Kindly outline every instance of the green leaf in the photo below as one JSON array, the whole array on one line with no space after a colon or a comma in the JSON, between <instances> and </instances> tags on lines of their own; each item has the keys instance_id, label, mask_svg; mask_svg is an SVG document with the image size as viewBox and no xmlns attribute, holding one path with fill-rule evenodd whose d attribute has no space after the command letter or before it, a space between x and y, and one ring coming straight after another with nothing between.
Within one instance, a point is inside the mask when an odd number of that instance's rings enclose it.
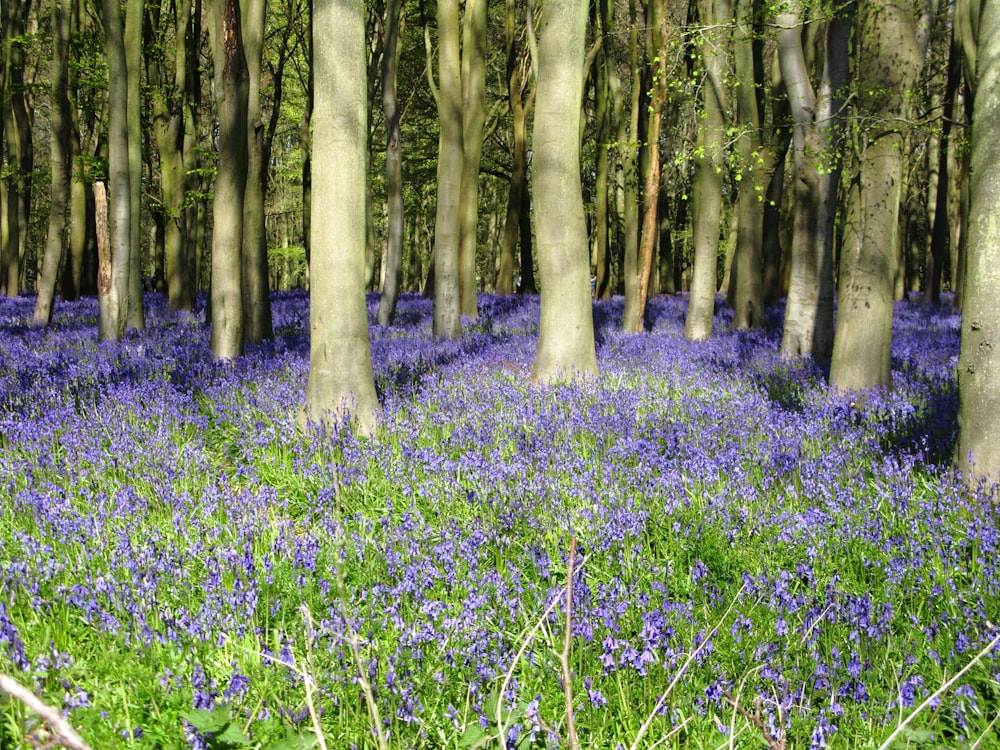
<instances>
[{"instance_id":1,"label":"green leaf","mask_svg":"<svg viewBox=\"0 0 1000 750\"><path fill-rule=\"evenodd\" d=\"M459 742L459 747L468 748L474 748L479 747L490 739L485 731L476 721L466 726L465 730Z\"/></svg>"},{"instance_id":2,"label":"green leaf","mask_svg":"<svg viewBox=\"0 0 1000 750\"><path fill-rule=\"evenodd\" d=\"M238 746L246 745L250 742L248 737L244 733L238 724L234 722L230 722L221 732L212 738L215 743Z\"/></svg>"},{"instance_id":3,"label":"green leaf","mask_svg":"<svg viewBox=\"0 0 1000 750\"><path fill-rule=\"evenodd\" d=\"M286 728L286 733L284 738L268 746L268 750L309 750L317 744L317 738L315 734L311 732L301 733L292 731L290 728Z\"/></svg>"},{"instance_id":4,"label":"green leaf","mask_svg":"<svg viewBox=\"0 0 1000 750\"><path fill-rule=\"evenodd\" d=\"M223 730L231 721L229 706L220 706L211 711L203 709L195 709L181 713L182 717L198 732L204 734L214 734Z\"/></svg>"}]
</instances>

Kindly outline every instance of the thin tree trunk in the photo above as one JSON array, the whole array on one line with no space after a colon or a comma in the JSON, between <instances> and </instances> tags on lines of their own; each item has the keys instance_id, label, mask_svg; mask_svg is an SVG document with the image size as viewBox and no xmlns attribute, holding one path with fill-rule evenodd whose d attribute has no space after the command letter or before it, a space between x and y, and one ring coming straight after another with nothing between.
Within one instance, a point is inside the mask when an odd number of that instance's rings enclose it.
<instances>
[{"instance_id":1,"label":"thin tree trunk","mask_svg":"<svg viewBox=\"0 0 1000 750\"><path fill-rule=\"evenodd\" d=\"M402 10L402 0L388 0L385 11L385 46L382 65L382 88L387 137L386 144L386 179L388 224L387 243L384 255L385 274L377 317L378 324L385 326L392 323L400 291L404 237L404 212L400 112L397 94L397 79L400 50L399 32Z\"/></svg>"},{"instance_id":2,"label":"thin tree trunk","mask_svg":"<svg viewBox=\"0 0 1000 750\"><path fill-rule=\"evenodd\" d=\"M124 31L124 37L128 82L128 110L127 114L128 144L129 191L128 292L127 327L136 330L145 330L143 303L141 221L143 153L141 91L141 70L143 11L144 0L127 0Z\"/></svg>"},{"instance_id":3,"label":"thin tree trunk","mask_svg":"<svg viewBox=\"0 0 1000 750\"><path fill-rule=\"evenodd\" d=\"M642 93L641 56L636 1L629 0L629 24L630 65L632 73L629 118L627 124L623 118L619 118L619 142L621 146L621 164L624 196L624 238L622 250L621 272L623 281L625 306L623 320L634 320L642 314L637 310L639 302L639 253L640 231L639 190L640 169L639 146L639 130ZM616 97L620 102L622 97L619 93Z\"/></svg>"},{"instance_id":4,"label":"thin tree trunk","mask_svg":"<svg viewBox=\"0 0 1000 750\"><path fill-rule=\"evenodd\" d=\"M47 239L33 319L36 325L48 325L51 321L55 293L66 234L66 222L71 174L71 158L70 131L72 126L68 93L68 51L70 35L72 0L53 0L51 11L54 47L51 66L52 88L52 107L50 118L51 193Z\"/></svg>"},{"instance_id":5,"label":"thin tree trunk","mask_svg":"<svg viewBox=\"0 0 1000 750\"><path fill-rule=\"evenodd\" d=\"M119 340L125 335L128 319L129 291L129 273L131 265L130 233L131 229L131 181L129 164L128 93L128 76L124 32L120 6L117 0L103 0L103 20L105 31L105 46L109 72L108 170L110 203L108 207L108 231L110 251L110 280L106 282L102 272L99 284L100 294L106 298L101 306L98 335L99 340ZM98 211L105 209L100 197L95 193Z\"/></svg>"},{"instance_id":6,"label":"thin tree trunk","mask_svg":"<svg viewBox=\"0 0 1000 750\"><path fill-rule=\"evenodd\" d=\"M242 298L244 321L244 342L253 343L273 338L268 267L268 251L265 224L265 198L267 191L268 166L265 160L265 131L261 108L261 75L266 17L266 0L240 0L244 12L241 19L248 78L247 103L248 108L247 123L247 175L243 208L242 266ZM280 107L280 100L272 106Z\"/></svg>"},{"instance_id":7,"label":"thin tree trunk","mask_svg":"<svg viewBox=\"0 0 1000 750\"><path fill-rule=\"evenodd\" d=\"M479 170L484 136L485 112L485 65L487 14L487 0L466 0L463 18L461 68L463 108L463 169L459 203L460 223L460 239L459 243L460 309L462 315L472 319L477 318L477 236L479 213Z\"/></svg>"}]
</instances>

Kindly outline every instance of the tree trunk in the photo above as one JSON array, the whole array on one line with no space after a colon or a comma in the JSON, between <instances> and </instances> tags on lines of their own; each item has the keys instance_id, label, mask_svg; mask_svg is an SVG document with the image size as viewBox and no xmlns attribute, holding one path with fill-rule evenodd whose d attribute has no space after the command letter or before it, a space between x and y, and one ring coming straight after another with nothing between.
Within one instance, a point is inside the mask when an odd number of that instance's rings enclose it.
<instances>
[{"instance_id":1,"label":"tree trunk","mask_svg":"<svg viewBox=\"0 0 1000 750\"><path fill-rule=\"evenodd\" d=\"M541 315L537 351L532 372L534 382L549 383L597 374L590 285L588 242L582 195L579 130L581 115L584 53L588 3L584 0L568 0L546 6L539 47L538 95L533 137L539 272L542 291Z\"/></svg>"},{"instance_id":2,"label":"tree trunk","mask_svg":"<svg viewBox=\"0 0 1000 750\"><path fill-rule=\"evenodd\" d=\"M440 121L439 154L437 172L438 195L435 222L434 259L434 337L441 339L457 339L461 336L460 277L459 255L460 233L460 196L464 163L461 71L459 48L459 25L458 0L440 0L438 4L439 64L440 88L438 92L438 106Z\"/></svg>"},{"instance_id":3,"label":"tree trunk","mask_svg":"<svg viewBox=\"0 0 1000 750\"><path fill-rule=\"evenodd\" d=\"M628 122L619 116L619 142L621 150L621 168L623 184L623 223L624 239L622 243L621 271L624 290L624 321L634 320L642 314L638 312L639 298L639 253L640 231L639 190L640 169L639 146L639 132L642 104L641 54L636 4L635 0L629 0L629 24L630 67L632 72L629 117ZM616 101L616 110L621 111L622 95L614 91L614 82L612 79L612 94Z\"/></svg>"},{"instance_id":4,"label":"tree trunk","mask_svg":"<svg viewBox=\"0 0 1000 750\"><path fill-rule=\"evenodd\" d=\"M382 65L382 88L387 137L386 146L386 181L388 222L387 241L384 258L385 274L378 310L377 324L384 326L391 324L398 300L402 278L402 262L404 238L404 211L400 122L400 112L397 94L397 77L400 51L399 32L402 9L402 0L388 0L385 11L385 46Z\"/></svg>"},{"instance_id":5,"label":"tree trunk","mask_svg":"<svg viewBox=\"0 0 1000 750\"><path fill-rule=\"evenodd\" d=\"M808 78L806 58L801 39L801 6L794 6L793 11L779 15L779 58L794 120L793 141L795 212L791 252L791 275L781 352L784 356L795 357L809 355L819 359L830 358L833 339L833 237L841 159L843 116L843 88L847 85L848 46L855 3L848 3L841 7L826 29L825 59L818 93L814 93Z\"/></svg>"},{"instance_id":6,"label":"tree trunk","mask_svg":"<svg viewBox=\"0 0 1000 750\"><path fill-rule=\"evenodd\" d=\"M666 3L662 0L655 0L649 4L647 19L648 49L654 80L648 114L647 147L648 161L644 189L643 213L638 270L638 303L630 309L632 315L623 320L623 329L638 333L644 331L644 317L648 294L656 240L658 232L657 213L659 202L661 165L660 150L660 136L662 115L668 92L667 59L668 24Z\"/></svg>"},{"instance_id":7,"label":"tree trunk","mask_svg":"<svg viewBox=\"0 0 1000 750\"><path fill-rule=\"evenodd\" d=\"M71 0L53 0L51 8L54 47L51 66L52 86L52 105L50 123L51 198L46 246L34 313L34 324L50 325L56 288L66 235L66 217L69 200L69 191L71 176L71 153L70 140L71 120L68 93L68 52L71 23Z\"/></svg>"},{"instance_id":8,"label":"tree trunk","mask_svg":"<svg viewBox=\"0 0 1000 750\"><path fill-rule=\"evenodd\" d=\"M760 199L768 181L773 158L762 136L762 109L761 92L764 86L759 38L762 32L756 20L761 13L755 0L737 0L734 40L734 64L737 83L737 148L739 155L739 182L736 202L737 232L732 266L731 293L727 295L727 303L733 310L733 329L760 328L764 323L762 231L764 202Z\"/></svg>"},{"instance_id":9,"label":"tree trunk","mask_svg":"<svg viewBox=\"0 0 1000 750\"><path fill-rule=\"evenodd\" d=\"M31 176L34 164L32 132L32 115L24 78L25 58L25 25L31 11L31 2L5 2L0 10L4 32L3 47L7 51L3 72L6 106L3 113L3 131L7 147L8 174L6 178L6 198L7 206L3 248L0 249L0 260L4 261L0 269L0 280L8 297L16 297L20 294L23 269L22 263L27 247L27 232L30 218L31 198Z\"/></svg>"},{"instance_id":10,"label":"tree trunk","mask_svg":"<svg viewBox=\"0 0 1000 750\"><path fill-rule=\"evenodd\" d=\"M128 168L129 172L128 287L127 327L136 330L145 330L143 299L141 239L142 233L141 221L143 153L141 78L142 35L143 21L143 0L127 0L124 33L127 72L128 102L127 120L128 136Z\"/></svg>"},{"instance_id":11,"label":"tree trunk","mask_svg":"<svg viewBox=\"0 0 1000 750\"><path fill-rule=\"evenodd\" d=\"M379 410L373 375L365 298L366 198L367 147L366 114L365 18L362 4L335 0L316 0L315 5L314 31L315 125L312 148L315 157L314 194L325 208L312 218L313 248L310 301L310 364L303 418L334 429L349 417L357 433L369 435L375 431Z\"/></svg>"},{"instance_id":12,"label":"tree trunk","mask_svg":"<svg viewBox=\"0 0 1000 750\"><path fill-rule=\"evenodd\" d=\"M211 300L211 349L217 358L231 359L243 354L244 332L241 265L244 212L244 197L248 166L247 130L248 96L248 77L243 45L239 1L235 0L211 0L211 28L215 81L216 102L219 124L219 154L213 206L213 216Z\"/></svg>"},{"instance_id":13,"label":"tree trunk","mask_svg":"<svg viewBox=\"0 0 1000 750\"><path fill-rule=\"evenodd\" d=\"M244 321L244 342L253 343L273 338L268 267L268 251L265 224L265 198L267 191L268 166L264 158L264 143L265 131L261 108L261 74L265 24L266 0L240 0L243 11L241 20L247 67L248 88L247 97L248 114L247 119L247 174L243 210L242 267L242 298ZM280 100L273 105L280 107Z\"/></svg>"},{"instance_id":14,"label":"tree trunk","mask_svg":"<svg viewBox=\"0 0 1000 750\"><path fill-rule=\"evenodd\" d=\"M105 31L105 44L109 75L108 171L110 203L107 208L110 261L110 279L106 281L102 272L98 293L105 298L100 308L98 337L100 341L109 340L118 341L125 335L128 317L129 291L129 272L131 264L130 234L131 228L131 189L130 185L128 111L129 107L127 62L123 27L120 6L117 0L103 0L103 20ZM104 210L101 197L95 194L99 212Z\"/></svg>"},{"instance_id":15,"label":"tree trunk","mask_svg":"<svg viewBox=\"0 0 1000 750\"><path fill-rule=\"evenodd\" d=\"M996 427L1000 418L1000 215L996 212L1000 201L1000 140L996 137L1000 127L1000 4L995 0L985 0L978 25L978 54L975 105L976 118L972 128L970 205L967 269L958 373L959 395L957 465L969 485L976 486L979 477L985 477L994 494L1000 479L1000 443L997 439Z\"/></svg>"},{"instance_id":16,"label":"tree trunk","mask_svg":"<svg viewBox=\"0 0 1000 750\"><path fill-rule=\"evenodd\" d=\"M858 77L854 116L854 160L856 165L849 188L844 224L844 238L840 269L839 303L830 378L832 386L846 393L891 386L891 344L895 280L898 264L898 222L905 138L898 128L908 115L907 101L920 71L922 56L917 37L916 19L912 3L893 0L879 4L862 3L857 58Z\"/></svg>"},{"instance_id":17,"label":"tree trunk","mask_svg":"<svg viewBox=\"0 0 1000 750\"><path fill-rule=\"evenodd\" d=\"M460 313L472 319L477 318L477 236L479 213L479 173L484 134L485 114L485 64L487 13L487 0L466 0L463 21L461 67L463 110L463 167L459 207L460 219L459 267L460 285Z\"/></svg>"},{"instance_id":18,"label":"tree trunk","mask_svg":"<svg viewBox=\"0 0 1000 750\"><path fill-rule=\"evenodd\" d=\"M698 127L698 139L699 149L695 161L694 185L692 190L694 207L693 226L694 262L689 304L685 322L685 337L695 341L707 339L712 333L714 311L722 202L722 171L725 128L724 76L725 68L726 30L718 26L732 15L729 0L698 0L700 21L706 28L703 33L702 50L706 66L704 82L702 86L703 114Z\"/></svg>"}]
</instances>

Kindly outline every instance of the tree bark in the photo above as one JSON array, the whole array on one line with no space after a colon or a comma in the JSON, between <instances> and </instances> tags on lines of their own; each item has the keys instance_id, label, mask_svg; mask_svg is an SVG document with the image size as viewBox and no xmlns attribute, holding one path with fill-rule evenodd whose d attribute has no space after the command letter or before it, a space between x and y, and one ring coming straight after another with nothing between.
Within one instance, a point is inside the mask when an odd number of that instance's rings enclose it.
<instances>
[{"instance_id":1,"label":"tree bark","mask_svg":"<svg viewBox=\"0 0 1000 750\"><path fill-rule=\"evenodd\" d=\"M265 160L265 130L261 108L261 77L265 24L266 0L241 0L241 20L247 67L248 88L247 93L247 175L243 209L242 270L242 295L245 343L253 343L273 338L273 333L268 266L268 251L265 224L265 198L267 191L268 166ZM280 108L280 101L273 104Z\"/></svg>"},{"instance_id":2,"label":"tree bark","mask_svg":"<svg viewBox=\"0 0 1000 750\"><path fill-rule=\"evenodd\" d=\"M303 419L334 428L349 418L358 433L369 435L376 429L379 410L373 375L365 298L366 196L367 147L366 70L364 52L365 29L363 5L352 0L317 0L314 5L314 35L315 119L313 151L315 157L314 194L325 208L312 218L313 243L310 302L310 365Z\"/></svg>"},{"instance_id":3,"label":"tree bark","mask_svg":"<svg viewBox=\"0 0 1000 750\"><path fill-rule=\"evenodd\" d=\"M143 287L142 281L141 224L143 152L141 81L141 68L143 13L144 0L127 0L124 31L124 37L127 73L128 102L127 119L128 141L129 198L128 261L128 303L126 317L127 327L136 330L145 330Z\"/></svg>"},{"instance_id":4,"label":"tree bark","mask_svg":"<svg viewBox=\"0 0 1000 750\"><path fill-rule=\"evenodd\" d=\"M693 222L694 264L689 304L685 322L685 337L695 341L707 339L712 333L714 311L722 202L722 171L725 122L724 70L725 66L725 30L718 26L732 15L729 0L697 0L701 22L707 28L703 33L702 49L706 68L702 88L703 116L698 125L698 150L695 162L693 193L694 213Z\"/></svg>"},{"instance_id":5,"label":"tree bark","mask_svg":"<svg viewBox=\"0 0 1000 750\"><path fill-rule=\"evenodd\" d=\"M733 329L760 328L764 323L762 232L764 201L760 199L768 181L773 158L762 137L762 109L760 95L763 85L759 38L761 31L757 26L756 18L761 12L755 0L737 0L734 39L734 65L737 82L736 92L737 144L740 177L736 201L737 233L732 266L731 289L727 302L733 310Z\"/></svg>"},{"instance_id":6,"label":"tree bark","mask_svg":"<svg viewBox=\"0 0 1000 750\"><path fill-rule=\"evenodd\" d=\"M487 15L487 0L466 0L463 20L461 66L463 111L463 167L460 197L460 239L459 250L460 304L461 314L471 319L477 318L477 245L479 210L479 174L484 135L485 112L485 66Z\"/></svg>"},{"instance_id":7,"label":"tree bark","mask_svg":"<svg viewBox=\"0 0 1000 750\"><path fill-rule=\"evenodd\" d=\"M106 281L102 275L99 284L99 295L105 298L100 306L98 339L118 341L125 335L128 317L129 291L129 272L131 264L130 234L131 228L131 181L129 165L128 126L128 79L124 32L120 6L117 0L103 0L103 20L105 31L105 47L109 73L108 175L110 203L107 209L110 259L110 279ZM98 211L104 210L99 196L95 193Z\"/></svg>"},{"instance_id":8,"label":"tree bark","mask_svg":"<svg viewBox=\"0 0 1000 750\"><path fill-rule=\"evenodd\" d=\"M845 392L860 392L873 388L891 386L891 347L893 308L898 257L898 221L905 139L899 125L908 115L908 97L917 79L923 58L917 36L917 22L912 3L893 0L878 4L861 3L857 88L854 116L854 160L856 165L849 188L844 221L844 238L840 269L839 303L830 378L832 387Z\"/></svg>"},{"instance_id":9,"label":"tree bark","mask_svg":"<svg viewBox=\"0 0 1000 750\"><path fill-rule=\"evenodd\" d=\"M399 33L402 9L402 0L388 0L385 10L385 46L382 65L382 83L384 112L386 121L386 180L388 224L387 241L384 259L385 273L378 311L377 324L384 326L391 324L394 316L402 279L402 263L404 236L404 212L400 112L397 94L397 79L400 50Z\"/></svg>"},{"instance_id":10,"label":"tree bark","mask_svg":"<svg viewBox=\"0 0 1000 750\"><path fill-rule=\"evenodd\" d=\"M597 371L590 286L588 241L583 206L580 166L580 129L585 39L588 4L585 0L568 0L546 6L539 45L538 95L533 137L539 272L542 292L538 347L532 371L533 381L544 384L594 375Z\"/></svg>"},{"instance_id":11,"label":"tree bark","mask_svg":"<svg viewBox=\"0 0 1000 750\"><path fill-rule=\"evenodd\" d=\"M434 337L441 339L456 339L461 336L460 275L459 254L460 232L460 198L464 160L461 71L459 47L459 25L458 0L439 0L437 13L438 19L439 72L440 86L437 93L440 122L439 153L437 172L438 195L435 221L434 260Z\"/></svg>"},{"instance_id":12,"label":"tree bark","mask_svg":"<svg viewBox=\"0 0 1000 750\"><path fill-rule=\"evenodd\" d=\"M211 29L213 58L215 70L215 93L219 125L218 144L219 154L213 206L213 218L211 300L211 349L217 358L232 359L243 354L244 332L242 293L242 249L244 218L244 199L248 165L248 146L247 124L249 82L242 40L239 0L211 0Z\"/></svg>"},{"instance_id":13,"label":"tree bark","mask_svg":"<svg viewBox=\"0 0 1000 750\"><path fill-rule=\"evenodd\" d=\"M53 0L51 8L54 47L51 66L52 86L52 107L50 118L51 193L47 239L33 319L35 324L46 326L51 322L55 293L66 234L66 222L71 174L71 153L70 140L71 120L68 93L69 76L68 53L71 23L71 0Z\"/></svg>"},{"instance_id":14,"label":"tree bark","mask_svg":"<svg viewBox=\"0 0 1000 750\"><path fill-rule=\"evenodd\" d=\"M1000 418L1000 216L996 210L1000 202L1000 140L996 137L1000 126L1000 1L985 0L978 25L978 54L975 105L976 117L972 131L968 258L958 374L959 393L958 436L956 463L967 483L974 487L983 476L995 495L1000 479L1000 443L997 439L996 427Z\"/></svg>"}]
</instances>

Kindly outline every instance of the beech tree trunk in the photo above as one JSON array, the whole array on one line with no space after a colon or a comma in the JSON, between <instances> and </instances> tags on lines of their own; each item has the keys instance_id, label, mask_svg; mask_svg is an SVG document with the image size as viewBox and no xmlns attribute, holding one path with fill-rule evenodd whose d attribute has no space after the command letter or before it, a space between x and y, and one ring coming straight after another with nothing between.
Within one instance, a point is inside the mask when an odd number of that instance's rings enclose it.
<instances>
[{"instance_id":1,"label":"beech tree trunk","mask_svg":"<svg viewBox=\"0 0 1000 750\"><path fill-rule=\"evenodd\" d=\"M1000 479L1000 442L997 438L997 425L1000 420L1000 214L996 211L1000 203L1000 107L1000 1L985 0L978 25L978 54L975 106L976 117L972 130L968 256L958 373L959 393L959 431L955 462L969 485L975 485L982 476L995 495Z\"/></svg>"},{"instance_id":2,"label":"beech tree trunk","mask_svg":"<svg viewBox=\"0 0 1000 750\"><path fill-rule=\"evenodd\" d=\"M857 56L858 69L854 119L854 164L844 217L844 238L840 269L839 303L830 378L831 385L842 392L858 392L891 385L891 348L893 309L898 258L898 222L905 138L899 126L909 115L908 101L919 74L924 54L917 39L917 21L912 2L889 0L879 4L862 3Z\"/></svg>"},{"instance_id":3,"label":"beech tree trunk","mask_svg":"<svg viewBox=\"0 0 1000 750\"><path fill-rule=\"evenodd\" d=\"M463 167L460 197L460 243L459 247L460 303L461 314L471 319L477 318L477 236L479 213L479 173L484 135L485 112L485 65L487 14L487 0L466 0L463 20L461 66L463 111Z\"/></svg>"},{"instance_id":4,"label":"beech tree trunk","mask_svg":"<svg viewBox=\"0 0 1000 750\"><path fill-rule=\"evenodd\" d=\"M722 171L725 128L724 73L725 69L726 30L718 26L731 16L730 0L698 0L700 23L704 26L702 48L705 64L705 78L702 85L703 114L698 127L698 153L696 157L693 193L693 226L694 262L689 304L685 322L685 337L695 341L707 339L712 333L714 311L722 202Z\"/></svg>"},{"instance_id":5,"label":"beech tree trunk","mask_svg":"<svg viewBox=\"0 0 1000 750\"><path fill-rule=\"evenodd\" d=\"M242 293L242 251L244 216L244 198L248 167L247 124L249 82L243 45L239 1L235 0L211 0L211 31L215 78L215 94L219 125L219 154L213 206L212 268L211 291L211 349L217 358L231 359L243 354L244 332Z\"/></svg>"},{"instance_id":6,"label":"beech tree trunk","mask_svg":"<svg viewBox=\"0 0 1000 750\"><path fill-rule=\"evenodd\" d=\"M538 347L532 371L533 381L544 384L594 375L597 371L590 286L588 238L584 214L580 168L580 129L586 28L588 5L587 0L568 0L546 6L539 45L538 95L533 137L539 272L542 294Z\"/></svg>"},{"instance_id":7,"label":"beech tree trunk","mask_svg":"<svg viewBox=\"0 0 1000 750\"><path fill-rule=\"evenodd\" d=\"M51 321L55 293L66 234L66 223L71 175L71 155L70 138L71 120L68 93L68 52L71 23L71 0L53 0L51 10L54 44L51 67L52 83L52 108L50 116L50 134L51 194L47 238L41 274L38 281L38 292L33 318L36 325L48 325Z\"/></svg>"},{"instance_id":8,"label":"beech tree trunk","mask_svg":"<svg viewBox=\"0 0 1000 750\"><path fill-rule=\"evenodd\" d=\"M387 130L386 158L387 222L387 244L384 256L385 271L377 318L378 325L389 325L393 319L399 295L402 278L402 261L404 237L404 209L402 173L402 159L399 104L397 96L397 77L400 51L399 32L402 9L402 0L388 0L385 10L385 45L382 64L382 80L383 102Z\"/></svg>"},{"instance_id":9,"label":"beech tree trunk","mask_svg":"<svg viewBox=\"0 0 1000 750\"><path fill-rule=\"evenodd\" d=\"M434 248L434 315L433 328L435 337L442 339L456 339L461 336L460 277L459 253L460 233L460 198L464 160L461 71L459 45L459 23L458 0L438 0L439 69L440 87L437 93L440 128L437 179L438 184Z\"/></svg>"},{"instance_id":10,"label":"beech tree trunk","mask_svg":"<svg viewBox=\"0 0 1000 750\"><path fill-rule=\"evenodd\" d=\"M315 107L313 193L324 208L312 217L312 242L310 308L310 366L302 419L335 428L349 419L357 432L370 436L376 429L379 410L373 375L365 298L367 131L367 97L365 51L365 18L363 4L347 0L316 0L314 7L314 51Z\"/></svg>"},{"instance_id":11,"label":"beech tree trunk","mask_svg":"<svg viewBox=\"0 0 1000 750\"><path fill-rule=\"evenodd\" d=\"M102 205L102 198L95 193L98 212L107 210L110 260L110 278L105 280L103 274L99 283L99 296L104 298L99 306L98 340L119 340L126 334L129 299L129 274L131 263L131 180L129 164L128 95L128 79L124 32L120 6L117 0L103 0L103 22L105 30L105 47L109 73L108 180L109 206Z\"/></svg>"},{"instance_id":12,"label":"beech tree trunk","mask_svg":"<svg viewBox=\"0 0 1000 750\"><path fill-rule=\"evenodd\" d=\"M268 166L264 158L265 129L261 108L261 82L266 0L240 0L244 11L241 20L247 67L248 88L247 93L247 176L243 208L242 268L242 298L244 321L244 342L253 343L273 338L268 263L268 251L265 224L265 198L267 190ZM273 105L280 108L280 100Z\"/></svg>"}]
</instances>

